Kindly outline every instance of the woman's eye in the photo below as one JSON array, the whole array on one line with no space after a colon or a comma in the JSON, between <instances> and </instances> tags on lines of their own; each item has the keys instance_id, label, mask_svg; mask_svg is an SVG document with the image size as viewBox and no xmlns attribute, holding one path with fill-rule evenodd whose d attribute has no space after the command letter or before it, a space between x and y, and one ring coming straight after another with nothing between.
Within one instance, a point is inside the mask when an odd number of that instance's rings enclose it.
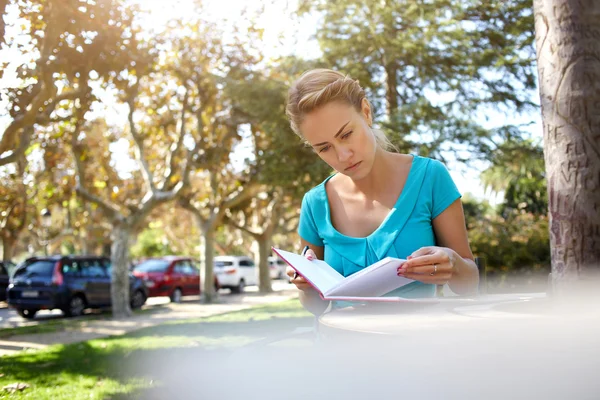
<instances>
[{"instance_id":1,"label":"woman's eye","mask_svg":"<svg viewBox=\"0 0 600 400\"><path fill-rule=\"evenodd\" d=\"M326 146L322 147L320 150L319 148L319 153L320 153L324 152L328 150L330 146Z\"/></svg>"},{"instance_id":2,"label":"woman's eye","mask_svg":"<svg viewBox=\"0 0 600 400\"><path fill-rule=\"evenodd\" d=\"M351 135L353 131L350 131L348 132L343 135L342 134L342 139L346 139L347 138Z\"/></svg>"}]
</instances>

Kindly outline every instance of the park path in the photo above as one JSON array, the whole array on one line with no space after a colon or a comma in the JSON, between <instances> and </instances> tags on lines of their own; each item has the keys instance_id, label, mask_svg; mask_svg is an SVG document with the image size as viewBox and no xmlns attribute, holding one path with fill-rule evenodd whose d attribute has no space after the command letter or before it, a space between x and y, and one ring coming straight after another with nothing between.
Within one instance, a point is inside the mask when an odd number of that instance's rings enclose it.
<instances>
[{"instance_id":1,"label":"park path","mask_svg":"<svg viewBox=\"0 0 600 400\"><path fill-rule=\"evenodd\" d=\"M298 292L292 285L286 284L274 285L274 292L264 295L250 289L242 294L221 294L216 304L201 304L197 295L186 298L179 304L170 303L167 298L151 298L143 308L147 311L136 315L124 320L117 320L100 318L85 321L85 316L78 318L76 323L71 326L67 324L54 332L16 335L0 339L0 355L6 355L29 349L41 349L54 344L65 344L90 340L115 335L120 335L140 329L158 325L170 321L206 317L250 308L259 305L279 302L298 297Z\"/></svg>"}]
</instances>

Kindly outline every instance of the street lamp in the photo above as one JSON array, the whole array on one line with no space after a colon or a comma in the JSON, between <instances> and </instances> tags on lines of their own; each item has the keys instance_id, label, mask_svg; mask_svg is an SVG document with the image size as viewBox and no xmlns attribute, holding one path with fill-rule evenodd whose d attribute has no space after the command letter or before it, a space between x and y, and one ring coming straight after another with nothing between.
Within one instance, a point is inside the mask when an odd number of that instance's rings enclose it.
<instances>
[{"instance_id":1,"label":"street lamp","mask_svg":"<svg viewBox=\"0 0 600 400\"><path fill-rule=\"evenodd\" d=\"M44 228L44 247L45 255L48 256L49 233L49 229L52 223L52 217L51 213L48 209L44 208L41 212L42 221L42 225Z\"/></svg>"}]
</instances>

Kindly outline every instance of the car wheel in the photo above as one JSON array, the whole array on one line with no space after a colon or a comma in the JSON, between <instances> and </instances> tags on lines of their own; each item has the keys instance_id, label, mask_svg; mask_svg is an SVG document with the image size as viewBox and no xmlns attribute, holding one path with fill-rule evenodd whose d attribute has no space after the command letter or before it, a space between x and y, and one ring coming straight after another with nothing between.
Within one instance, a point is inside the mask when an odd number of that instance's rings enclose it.
<instances>
[{"instance_id":1,"label":"car wheel","mask_svg":"<svg viewBox=\"0 0 600 400\"><path fill-rule=\"evenodd\" d=\"M28 319L33 319L38 310L34 309L17 309L18 314L22 317Z\"/></svg>"},{"instance_id":2,"label":"car wheel","mask_svg":"<svg viewBox=\"0 0 600 400\"><path fill-rule=\"evenodd\" d=\"M245 283L244 279L240 279L238 286L233 287L232 290L235 293L241 293L243 292L245 287Z\"/></svg>"},{"instance_id":3,"label":"car wheel","mask_svg":"<svg viewBox=\"0 0 600 400\"><path fill-rule=\"evenodd\" d=\"M146 296L145 295L141 290L138 290L134 292L134 293L131 300L131 308L133 309L137 309L141 308L144 304L146 300Z\"/></svg>"},{"instance_id":4,"label":"car wheel","mask_svg":"<svg viewBox=\"0 0 600 400\"><path fill-rule=\"evenodd\" d=\"M80 295L75 295L70 300L68 308L63 311L67 317L75 317L83 315L83 313L86 307L86 303L84 298Z\"/></svg>"},{"instance_id":5,"label":"car wheel","mask_svg":"<svg viewBox=\"0 0 600 400\"><path fill-rule=\"evenodd\" d=\"M180 288L176 288L172 293L170 297L172 303L181 303L182 299L182 292Z\"/></svg>"}]
</instances>

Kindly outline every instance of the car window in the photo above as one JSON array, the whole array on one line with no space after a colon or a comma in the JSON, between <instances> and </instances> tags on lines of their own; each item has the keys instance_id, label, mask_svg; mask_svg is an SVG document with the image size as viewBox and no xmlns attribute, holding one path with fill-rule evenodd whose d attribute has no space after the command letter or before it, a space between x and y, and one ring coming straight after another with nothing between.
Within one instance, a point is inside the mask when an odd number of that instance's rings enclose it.
<instances>
[{"instance_id":1,"label":"car window","mask_svg":"<svg viewBox=\"0 0 600 400\"><path fill-rule=\"evenodd\" d=\"M80 266L81 276L86 277L94 278L101 277L106 277L105 269L103 267L100 263L100 260L96 259L92 259L88 260L80 260L79 262Z\"/></svg>"},{"instance_id":2,"label":"car window","mask_svg":"<svg viewBox=\"0 0 600 400\"><path fill-rule=\"evenodd\" d=\"M140 272L166 272L169 266L170 262L163 260L152 259L148 260L142 262L134 267L134 270Z\"/></svg>"},{"instance_id":3,"label":"car window","mask_svg":"<svg viewBox=\"0 0 600 400\"><path fill-rule=\"evenodd\" d=\"M189 260L184 260L177 263L180 267L181 273L185 274L186 275L197 275L197 271L191 264Z\"/></svg>"},{"instance_id":4,"label":"car window","mask_svg":"<svg viewBox=\"0 0 600 400\"><path fill-rule=\"evenodd\" d=\"M233 262L231 261L214 261L214 266L217 267L233 266Z\"/></svg>"},{"instance_id":5,"label":"car window","mask_svg":"<svg viewBox=\"0 0 600 400\"><path fill-rule=\"evenodd\" d=\"M62 262L61 269L62 272L65 277L71 277L80 276L81 274L80 266L78 262L70 260L66 260Z\"/></svg>"},{"instance_id":6,"label":"car window","mask_svg":"<svg viewBox=\"0 0 600 400\"><path fill-rule=\"evenodd\" d=\"M174 267L174 272L180 274L185 274L185 268L184 261L178 261Z\"/></svg>"},{"instance_id":7,"label":"car window","mask_svg":"<svg viewBox=\"0 0 600 400\"><path fill-rule=\"evenodd\" d=\"M104 267L106 275L109 277L111 277L112 271L112 265L109 259L102 259L101 262L103 267Z\"/></svg>"},{"instance_id":8,"label":"car window","mask_svg":"<svg viewBox=\"0 0 600 400\"><path fill-rule=\"evenodd\" d=\"M240 261L239 265L243 267L254 267L254 262L250 260L247 260L243 259L245 260L240 260Z\"/></svg>"},{"instance_id":9,"label":"car window","mask_svg":"<svg viewBox=\"0 0 600 400\"><path fill-rule=\"evenodd\" d=\"M49 260L37 260L29 263L21 267L16 271L14 276L15 278L22 277L29 277L33 276L40 277L51 277L54 271L55 261Z\"/></svg>"}]
</instances>

